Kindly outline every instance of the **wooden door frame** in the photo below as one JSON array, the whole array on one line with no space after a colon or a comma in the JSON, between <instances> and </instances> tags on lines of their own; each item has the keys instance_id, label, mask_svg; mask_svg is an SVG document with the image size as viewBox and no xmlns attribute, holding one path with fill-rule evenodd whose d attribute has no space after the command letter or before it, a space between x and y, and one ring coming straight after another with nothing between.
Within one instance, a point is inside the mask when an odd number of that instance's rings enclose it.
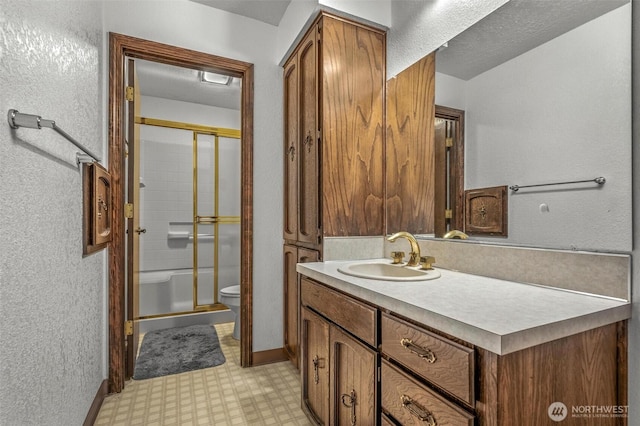
<instances>
[{"instance_id":1,"label":"wooden door frame","mask_svg":"<svg viewBox=\"0 0 640 426\"><path fill-rule=\"evenodd\" d=\"M115 33L109 33L109 119L108 130L109 152L109 171L112 177L112 190L111 209L113 238L109 250L108 315L109 363L109 392L119 392L124 388L125 366L125 336L124 332L125 312L125 244L124 189L126 184L124 169L125 138L124 133L124 57L140 59L199 70L223 73L242 79L241 108L241 154L242 158L241 177L241 283L241 366L247 367L252 365L252 291L253 215L253 98L254 89L253 64Z\"/></svg>"},{"instance_id":2,"label":"wooden door frame","mask_svg":"<svg viewBox=\"0 0 640 426\"><path fill-rule=\"evenodd\" d=\"M464 124L465 111L440 105L435 105L435 118L441 118L458 122L457 123L454 140L456 141L452 148L451 155L450 173L453 209L453 214L452 229L460 230L464 230L464 146L465 122ZM443 237L445 230L444 205L435 207L434 218L434 229L436 237ZM445 170L438 170L438 165L436 161L436 173L445 173ZM440 187L439 191L446 191L446 187Z\"/></svg>"}]
</instances>

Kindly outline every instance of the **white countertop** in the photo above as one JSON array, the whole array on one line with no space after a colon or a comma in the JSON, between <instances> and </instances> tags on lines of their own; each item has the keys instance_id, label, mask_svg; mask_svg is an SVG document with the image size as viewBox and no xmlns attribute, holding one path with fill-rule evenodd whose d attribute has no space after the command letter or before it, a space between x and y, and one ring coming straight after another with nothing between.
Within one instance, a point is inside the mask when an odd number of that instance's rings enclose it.
<instances>
[{"instance_id":1,"label":"white countertop","mask_svg":"<svg viewBox=\"0 0 640 426\"><path fill-rule=\"evenodd\" d=\"M627 301L461 273L438 268L442 276L436 280L408 282L395 282L358 278L338 272L338 268L354 261L329 261L297 264L297 272L361 299L500 355L509 353L626 319L631 318L631 304ZM391 261L372 258L372 262Z\"/></svg>"}]
</instances>

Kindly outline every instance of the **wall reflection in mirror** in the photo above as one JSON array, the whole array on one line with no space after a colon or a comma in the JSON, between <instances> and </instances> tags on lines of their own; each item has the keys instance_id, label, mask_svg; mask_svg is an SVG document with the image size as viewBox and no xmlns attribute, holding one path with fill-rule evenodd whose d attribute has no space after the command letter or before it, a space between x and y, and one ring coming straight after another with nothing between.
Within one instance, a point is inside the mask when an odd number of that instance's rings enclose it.
<instances>
[{"instance_id":1,"label":"wall reflection in mirror","mask_svg":"<svg viewBox=\"0 0 640 426\"><path fill-rule=\"evenodd\" d=\"M465 111L465 151L464 170L466 190L505 185L525 185L591 179L601 176L606 178L606 185L580 184L531 188L508 192L508 238L471 236L473 240L553 248L626 252L631 250L631 4L627 1L573 1L551 2L512 0L447 43L436 55L436 104Z\"/></svg>"}]
</instances>

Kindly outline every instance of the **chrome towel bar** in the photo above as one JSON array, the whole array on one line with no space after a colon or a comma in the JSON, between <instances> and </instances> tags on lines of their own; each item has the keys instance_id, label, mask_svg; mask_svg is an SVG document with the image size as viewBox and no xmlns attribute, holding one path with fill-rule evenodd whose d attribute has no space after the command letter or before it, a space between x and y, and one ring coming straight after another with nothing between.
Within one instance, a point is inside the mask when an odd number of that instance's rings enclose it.
<instances>
[{"instance_id":1,"label":"chrome towel bar","mask_svg":"<svg viewBox=\"0 0 640 426\"><path fill-rule=\"evenodd\" d=\"M93 161L100 162L99 157L86 148L54 123L56 122L52 120L43 119L39 116L30 114L25 114L13 109L9 109L7 117L10 127L16 129L23 127L36 129L40 129L44 127L53 129L54 130L73 144L82 151L85 155L78 153L76 159L78 164L91 162ZM91 159L87 158L88 155Z\"/></svg>"},{"instance_id":2,"label":"chrome towel bar","mask_svg":"<svg viewBox=\"0 0 640 426\"><path fill-rule=\"evenodd\" d=\"M603 185L607 180L603 177L598 177L591 179L574 181L570 181L551 183L540 184L528 185L515 185L509 186L509 189L516 192L520 189L525 188L558 185L562 185L580 183L594 182L599 185Z\"/></svg>"}]
</instances>

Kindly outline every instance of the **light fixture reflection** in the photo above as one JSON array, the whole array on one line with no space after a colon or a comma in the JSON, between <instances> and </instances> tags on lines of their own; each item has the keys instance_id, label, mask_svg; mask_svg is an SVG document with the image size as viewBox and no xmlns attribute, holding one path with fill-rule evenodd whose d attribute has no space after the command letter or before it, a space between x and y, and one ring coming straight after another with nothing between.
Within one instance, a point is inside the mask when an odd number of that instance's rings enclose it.
<instances>
[{"instance_id":1,"label":"light fixture reflection","mask_svg":"<svg viewBox=\"0 0 640 426\"><path fill-rule=\"evenodd\" d=\"M208 83L229 86L232 81L234 77L219 74L211 72L202 71L200 74L200 78L202 82Z\"/></svg>"}]
</instances>

